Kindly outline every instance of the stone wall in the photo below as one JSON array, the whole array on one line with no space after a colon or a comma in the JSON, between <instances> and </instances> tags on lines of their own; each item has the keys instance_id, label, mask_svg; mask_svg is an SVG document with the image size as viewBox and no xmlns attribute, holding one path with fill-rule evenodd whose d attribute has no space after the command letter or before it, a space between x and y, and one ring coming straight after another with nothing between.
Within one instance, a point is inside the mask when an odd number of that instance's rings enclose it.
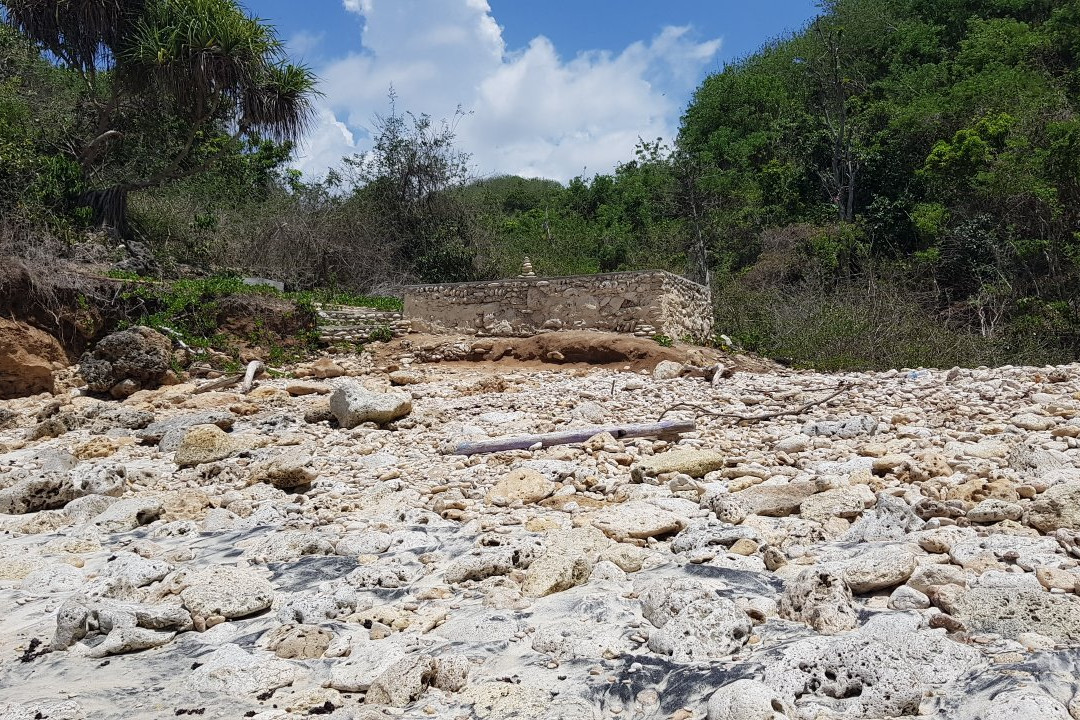
<instances>
[{"instance_id":1,"label":"stone wall","mask_svg":"<svg viewBox=\"0 0 1080 720\"><path fill-rule=\"evenodd\" d=\"M713 326L711 297L708 288L665 271L648 271L551 278L531 277L487 282L410 286L404 289L405 317L412 321L414 330L441 329L500 336L529 336L545 330L568 329L592 329L648 336L663 334L675 339L688 338L699 341L711 337Z\"/></svg>"},{"instance_id":2,"label":"stone wall","mask_svg":"<svg viewBox=\"0 0 1080 720\"><path fill-rule=\"evenodd\" d=\"M326 343L343 342L367 342L373 334L380 334L387 328L395 338L407 333L410 329L410 322L404 319L401 312L383 311L370 308L326 305L317 306L318 326L321 341Z\"/></svg>"}]
</instances>

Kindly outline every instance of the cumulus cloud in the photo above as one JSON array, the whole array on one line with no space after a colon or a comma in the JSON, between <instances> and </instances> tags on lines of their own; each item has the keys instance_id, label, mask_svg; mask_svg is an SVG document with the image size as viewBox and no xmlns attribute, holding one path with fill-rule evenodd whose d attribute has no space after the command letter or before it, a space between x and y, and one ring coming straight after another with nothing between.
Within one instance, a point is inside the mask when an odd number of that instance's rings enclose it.
<instances>
[{"instance_id":1,"label":"cumulus cloud","mask_svg":"<svg viewBox=\"0 0 1080 720\"><path fill-rule=\"evenodd\" d=\"M457 126L460 148L471 153L477 174L517 174L566 180L578 174L610 171L618 162L628 159L638 138L673 137L682 101L720 50L720 40L697 41L688 27L666 27L650 40L634 43L619 52L589 51L564 59L546 37L536 37L524 49L509 51L487 0L342 0L346 9L361 15L365 23L356 51L320 66L324 106L317 130L308 138L300 168L316 176L335 164L341 152L363 151L375 114L386 113L388 88L394 87L398 109L428 114L436 118L452 117L459 106L469 113Z\"/></svg>"}]
</instances>

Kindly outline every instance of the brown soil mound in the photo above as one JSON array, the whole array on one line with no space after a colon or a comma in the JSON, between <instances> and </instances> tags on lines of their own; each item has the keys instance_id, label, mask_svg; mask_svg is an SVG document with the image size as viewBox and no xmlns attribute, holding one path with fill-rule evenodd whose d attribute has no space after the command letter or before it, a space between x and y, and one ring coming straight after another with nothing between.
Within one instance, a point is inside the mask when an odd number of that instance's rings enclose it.
<instances>
[{"instance_id":1,"label":"brown soil mound","mask_svg":"<svg viewBox=\"0 0 1080 720\"><path fill-rule=\"evenodd\" d=\"M666 360L703 367L720 363L735 370L750 372L770 372L780 369L779 365L767 360L747 355L733 355L714 349L678 343L666 348L652 339L620 334L590 331L564 331L547 333L525 338L479 338L461 335L457 336L414 334L372 348L379 362L392 362L406 354L422 362L489 362L507 366L557 366L586 367L605 366L637 370L652 370L660 362Z\"/></svg>"}]
</instances>

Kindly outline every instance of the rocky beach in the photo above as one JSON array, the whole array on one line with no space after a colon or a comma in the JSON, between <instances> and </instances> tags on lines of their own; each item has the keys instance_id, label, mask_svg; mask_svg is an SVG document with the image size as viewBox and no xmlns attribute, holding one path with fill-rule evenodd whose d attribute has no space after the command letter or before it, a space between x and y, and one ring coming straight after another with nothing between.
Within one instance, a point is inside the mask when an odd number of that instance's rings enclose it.
<instances>
[{"instance_id":1,"label":"rocky beach","mask_svg":"<svg viewBox=\"0 0 1080 720\"><path fill-rule=\"evenodd\" d=\"M121 401L72 389L0 402L0 716L3 720L151 718L447 718L749 720L927 717L953 720L1080 719L1080 366L902 371L834 375L731 364L704 374L667 359L655 368L453 361L443 349L401 346L394 358L336 354L292 369L292 377L262 378L254 389L198 392L195 382L135 391ZM453 454L455 442L653 422L696 419L698 429L677 436L631 439L600 432L582 443L463 456ZM461 358L485 354L465 345Z\"/></svg>"}]
</instances>

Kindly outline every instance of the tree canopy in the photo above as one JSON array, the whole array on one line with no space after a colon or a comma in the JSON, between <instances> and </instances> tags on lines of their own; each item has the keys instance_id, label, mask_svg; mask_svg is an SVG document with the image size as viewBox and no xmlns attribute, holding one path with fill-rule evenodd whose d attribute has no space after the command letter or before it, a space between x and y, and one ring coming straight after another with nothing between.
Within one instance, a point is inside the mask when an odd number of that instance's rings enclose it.
<instances>
[{"instance_id":1,"label":"tree canopy","mask_svg":"<svg viewBox=\"0 0 1080 720\"><path fill-rule=\"evenodd\" d=\"M76 101L65 121L63 154L78 163L84 190L80 200L90 205L107 226L120 231L125 216L127 192L151 188L205 171L227 155L241 151L245 141L265 138L288 143L301 137L312 120L315 77L309 69L287 62L283 45L271 25L247 15L234 0L2 0L5 22L45 51L46 57L78 78Z\"/></svg>"}]
</instances>

